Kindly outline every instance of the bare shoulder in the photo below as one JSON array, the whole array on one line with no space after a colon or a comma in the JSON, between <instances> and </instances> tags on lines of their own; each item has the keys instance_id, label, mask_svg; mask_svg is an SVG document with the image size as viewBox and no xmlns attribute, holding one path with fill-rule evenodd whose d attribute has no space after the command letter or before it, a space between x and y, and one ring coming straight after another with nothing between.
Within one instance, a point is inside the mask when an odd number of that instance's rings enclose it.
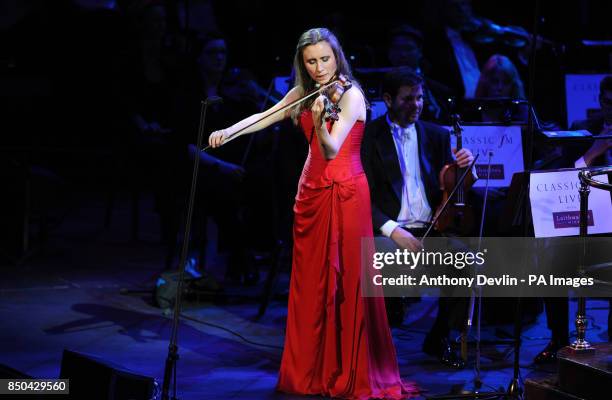
<instances>
[{"instance_id":1,"label":"bare shoulder","mask_svg":"<svg viewBox=\"0 0 612 400\"><path fill-rule=\"evenodd\" d=\"M365 99L363 93L359 87L354 86L347 90L344 94L341 99L339 104L342 109L349 108L357 115L357 119L360 120L365 121L366 117L366 104Z\"/></svg>"},{"instance_id":2,"label":"bare shoulder","mask_svg":"<svg viewBox=\"0 0 612 400\"><path fill-rule=\"evenodd\" d=\"M341 99L341 103L343 101L347 101L351 103L359 104L360 102L364 102L364 97L362 92L358 87L352 86L350 89L346 90L344 94Z\"/></svg>"}]
</instances>

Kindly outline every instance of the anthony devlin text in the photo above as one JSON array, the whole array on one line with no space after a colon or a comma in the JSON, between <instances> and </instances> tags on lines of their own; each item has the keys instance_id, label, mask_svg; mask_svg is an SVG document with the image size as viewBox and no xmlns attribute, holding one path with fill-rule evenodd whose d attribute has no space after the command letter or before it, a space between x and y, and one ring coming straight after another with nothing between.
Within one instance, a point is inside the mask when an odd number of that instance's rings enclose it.
<instances>
[{"instance_id":1,"label":"anthony devlin text","mask_svg":"<svg viewBox=\"0 0 612 400\"><path fill-rule=\"evenodd\" d=\"M507 274L500 277L493 278L480 274L475 277L451 277L444 275L429 277L425 275L418 278L404 274L396 277L384 277L381 275L375 275L373 278L374 285L379 286L459 286L472 287L476 281L477 286L518 286L519 282L518 279Z\"/></svg>"}]
</instances>

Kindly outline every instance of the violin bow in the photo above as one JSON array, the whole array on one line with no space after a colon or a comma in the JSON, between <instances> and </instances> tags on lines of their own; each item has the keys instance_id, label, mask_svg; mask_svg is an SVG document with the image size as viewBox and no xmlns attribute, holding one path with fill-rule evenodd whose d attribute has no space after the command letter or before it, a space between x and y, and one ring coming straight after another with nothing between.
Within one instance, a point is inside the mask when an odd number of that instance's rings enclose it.
<instances>
[{"instance_id":1,"label":"violin bow","mask_svg":"<svg viewBox=\"0 0 612 400\"><path fill-rule=\"evenodd\" d=\"M274 87L274 79L271 79L264 99L260 108L260 113L264 112L270 98L272 91ZM241 161L240 166L244 167L249 155L255 137L251 134L246 150L245 150Z\"/></svg>"},{"instance_id":2,"label":"violin bow","mask_svg":"<svg viewBox=\"0 0 612 400\"><path fill-rule=\"evenodd\" d=\"M227 137L227 138L221 145L225 144L239 136L239 134L250 127L279 112L284 111L293 107L303 102L316 94L319 94L329 87L341 81L340 79L334 79L334 80L325 84L308 94L286 105L275 111L263 116L255 121L240 129ZM199 151L205 151L212 147L208 144L206 147Z\"/></svg>"}]
</instances>

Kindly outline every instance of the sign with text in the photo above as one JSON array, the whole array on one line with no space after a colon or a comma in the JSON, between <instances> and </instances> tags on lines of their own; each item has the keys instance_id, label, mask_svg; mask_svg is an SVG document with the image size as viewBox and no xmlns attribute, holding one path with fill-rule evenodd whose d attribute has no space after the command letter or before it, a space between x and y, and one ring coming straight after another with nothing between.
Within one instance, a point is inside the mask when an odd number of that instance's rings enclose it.
<instances>
[{"instance_id":1,"label":"sign with text","mask_svg":"<svg viewBox=\"0 0 612 400\"><path fill-rule=\"evenodd\" d=\"M580 204L578 169L564 169L566 170L535 172L530 175L530 197L535 236L542 237L574 236L579 234ZM612 204L609 192L594 188L590 188L587 218L588 234L595 234L612 232ZM602 182L608 183L608 175L602 175L594 178Z\"/></svg>"},{"instance_id":2,"label":"sign with text","mask_svg":"<svg viewBox=\"0 0 612 400\"><path fill-rule=\"evenodd\" d=\"M489 187L509 187L513 174L524 170L523 155L520 126L463 126L464 130L462 134L463 140L463 147L468 149L475 155L480 154L476 168L479 179L474 185L474 187L485 187L488 168L489 153L492 153L491 162L491 170L489 183ZM456 137L451 134L451 146L456 148Z\"/></svg>"},{"instance_id":3,"label":"sign with text","mask_svg":"<svg viewBox=\"0 0 612 400\"><path fill-rule=\"evenodd\" d=\"M601 74L567 74L565 77L566 100L568 127L574 122L578 120L583 120L587 118L587 109L600 109L598 97L599 97L599 87L600 81L607 75Z\"/></svg>"}]
</instances>

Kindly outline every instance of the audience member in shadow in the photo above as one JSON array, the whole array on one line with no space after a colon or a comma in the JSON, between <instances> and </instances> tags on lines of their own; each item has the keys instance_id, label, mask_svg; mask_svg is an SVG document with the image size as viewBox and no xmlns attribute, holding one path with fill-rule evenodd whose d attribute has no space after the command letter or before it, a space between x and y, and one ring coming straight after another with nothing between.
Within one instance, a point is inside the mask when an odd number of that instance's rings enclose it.
<instances>
[{"instance_id":1,"label":"audience member in shadow","mask_svg":"<svg viewBox=\"0 0 612 400\"><path fill-rule=\"evenodd\" d=\"M481 122L493 125L514 123L524 126L527 122L527 107L525 103L514 104L513 99L524 100L525 96L522 82L512 62L506 57L502 55L493 55L485 64L480 75L477 86L475 99L464 100L460 116L467 123L476 123ZM502 236L499 220L504 210L508 192L508 187L494 187L490 181L487 194L486 210L483 229L483 237ZM470 193L470 203L474 208L474 212L479 223L475 225L473 235L478 236L480 232L480 219L484 202L486 184L474 188ZM478 164L487 166L489 154L481 154ZM486 173L479 173L479 178L482 182L487 179ZM489 299L490 303L501 304L498 299Z\"/></svg>"},{"instance_id":2,"label":"audience member in shadow","mask_svg":"<svg viewBox=\"0 0 612 400\"><path fill-rule=\"evenodd\" d=\"M187 101L185 89L189 81L181 51L168 40L166 9L162 3L151 2L140 8L129 8L129 12L124 15L131 22L132 31L129 37L128 51L124 56L122 68L124 72L121 83L124 111L130 127L126 141L127 153L126 157L131 186L136 193L143 188L152 189L155 197L155 209L160 217L162 240L166 245L175 241L175 231L177 208L181 206L181 186L183 182L174 175L177 168L185 159L184 140L180 135L182 121L186 117L182 107Z\"/></svg>"},{"instance_id":3,"label":"audience member in shadow","mask_svg":"<svg viewBox=\"0 0 612 400\"><path fill-rule=\"evenodd\" d=\"M569 344L568 320L569 306L567 298L545 298L544 301L546 313L547 325L551 332L551 339L544 349L536 355L534 362L538 364L556 362L558 350ZM559 168L583 168L612 166L612 139L600 139L568 144L563 146L563 155L559 161ZM601 80L599 94L600 112L594 116L585 120L574 121L571 127L572 130L585 129L594 135L607 134L612 133L612 76L606 76ZM610 310L608 314L608 341L612 341L612 299L610 299Z\"/></svg>"},{"instance_id":4,"label":"audience member in shadow","mask_svg":"<svg viewBox=\"0 0 612 400\"><path fill-rule=\"evenodd\" d=\"M220 249L226 251L229 257L226 272L226 280L253 285L259 279L250 250L250 245L253 240L246 226L245 215L245 180L247 176L245 166L246 162L245 155L248 145L248 138L243 137L236 140L236 144L212 151L201 151L195 147L200 101L195 100L216 96L222 97L224 102L208 107L205 133L211 132L251 113L257 112L260 95L253 77L246 71L235 68L227 68L227 44L225 39L219 32L210 32L201 41L201 51L197 60L198 75L187 119L192 126L186 128L191 134L187 134L189 169L194 157L198 157L201 165L194 219L193 251L190 258L194 274L198 275L205 270L206 255L204 251L206 240L206 222L208 215L213 218L218 228ZM204 137L205 144L209 137Z\"/></svg>"},{"instance_id":5,"label":"audience member in shadow","mask_svg":"<svg viewBox=\"0 0 612 400\"><path fill-rule=\"evenodd\" d=\"M409 67L424 78L427 86L424 87L424 106L422 116L422 120L433 121L446 121L448 118L448 109L450 104L448 100L452 95L451 89L427 76L431 66L424 57L423 52L423 35L420 31L408 24L400 24L391 30L388 38L387 51L386 57L390 66L395 67Z\"/></svg>"},{"instance_id":6,"label":"audience member in shadow","mask_svg":"<svg viewBox=\"0 0 612 400\"><path fill-rule=\"evenodd\" d=\"M517 122L526 124L528 116L528 107L526 102L517 102L514 100L525 100L524 85L515 66L509 58L503 55L495 54L489 58L483 67L477 85L475 95L476 98L486 100L480 110L481 118L482 122L504 123Z\"/></svg>"},{"instance_id":7,"label":"audience member in shadow","mask_svg":"<svg viewBox=\"0 0 612 400\"><path fill-rule=\"evenodd\" d=\"M600 139L565 147L564 155L569 164L573 161L575 168L610 166L612 165L612 139ZM594 135L612 135L612 75L608 75L602 79L600 83L599 94L598 98L600 107L600 111L588 119L576 121L571 125L571 130L587 130Z\"/></svg>"}]
</instances>

